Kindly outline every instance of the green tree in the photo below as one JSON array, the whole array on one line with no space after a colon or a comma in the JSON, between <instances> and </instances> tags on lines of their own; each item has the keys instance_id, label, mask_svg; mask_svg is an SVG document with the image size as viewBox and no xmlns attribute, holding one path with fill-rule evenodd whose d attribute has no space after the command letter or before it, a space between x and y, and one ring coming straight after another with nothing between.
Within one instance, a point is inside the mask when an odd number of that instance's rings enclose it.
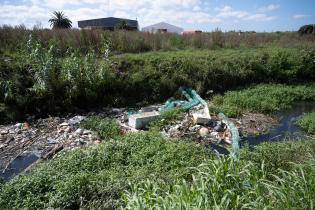
<instances>
[{"instance_id":1,"label":"green tree","mask_svg":"<svg viewBox=\"0 0 315 210\"><path fill-rule=\"evenodd\" d=\"M128 24L126 20L123 20L119 22L116 26L117 29L123 30L127 30L128 28Z\"/></svg>"},{"instance_id":2,"label":"green tree","mask_svg":"<svg viewBox=\"0 0 315 210\"><path fill-rule=\"evenodd\" d=\"M65 16L63 12L54 11L53 14L52 18L50 19L49 20L50 24L54 29L57 28L71 28L72 26L72 21Z\"/></svg>"}]
</instances>

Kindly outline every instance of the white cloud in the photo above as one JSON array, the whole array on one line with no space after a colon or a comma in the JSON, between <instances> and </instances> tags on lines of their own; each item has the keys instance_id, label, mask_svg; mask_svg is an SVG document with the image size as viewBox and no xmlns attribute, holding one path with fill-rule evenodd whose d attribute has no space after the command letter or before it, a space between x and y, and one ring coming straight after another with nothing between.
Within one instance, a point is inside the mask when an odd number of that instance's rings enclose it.
<instances>
[{"instance_id":1,"label":"white cloud","mask_svg":"<svg viewBox=\"0 0 315 210\"><path fill-rule=\"evenodd\" d=\"M244 19L248 20L261 21L270 21L276 19L276 17L274 16L268 16L265 14L255 14L253 15L248 16Z\"/></svg>"},{"instance_id":2,"label":"white cloud","mask_svg":"<svg viewBox=\"0 0 315 210\"><path fill-rule=\"evenodd\" d=\"M193 9L193 11L200 11L202 9L198 6L194 6Z\"/></svg>"},{"instance_id":3,"label":"white cloud","mask_svg":"<svg viewBox=\"0 0 315 210\"><path fill-rule=\"evenodd\" d=\"M34 25L43 20L48 21L49 17L47 17L47 11L44 9L37 6L23 6L25 5L19 6L7 5L4 5L0 6L0 25L4 24L15 25L19 25L23 24L30 27Z\"/></svg>"},{"instance_id":4,"label":"white cloud","mask_svg":"<svg viewBox=\"0 0 315 210\"><path fill-rule=\"evenodd\" d=\"M223 7L214 9L219 13L216 16L220 18L235 18L240 20L255 21L268 21L276 19L276 17L274 16L269 16L263 13L252 13L245 11L240 10L236 10L230 6L225 6Z\"/></svg>"},{"instance_id":5,"label":"white cloud","mask_svg":"<svg viewBox=\"0 0 315 210\"><path fill-rule=\"evenodd\" d=\"M280 8L280 5L278 5L270 4L270 5L263 7L262 6L259 10L259 12L265 13L263 12L268 12L276 10Z\"/></svg>"},{"instance_id":6,"label":"white cloud","mask_svg":"<svg viewBox=\"0 0 315 210\"><path fill-rule=\"evenodd\" d=\"M113 0L29 0L25 0L21 5L14 5L11 3L0 5L0 25L5 24L17 25L22 23L29 27L41 22L44 27L49 27L48 21L52 14L52 11L64 11L65 15L73 22L73 26L77 28L77 21L87 19L99 18L108 16L112 16L135 19L137 18L141 27L163 21L182 26L185 24L212 24L222 22L231 19L240 21L269 21L275 19L275 17L260 13L256 14L248 11L237 10L228 5L220 8L216 8L215 11L205 8L201 0ZM269 10L276 7L277 5L269 6Z\"/></svg>"},{"instance_id":7,"label":"white cloud","mask_svg":"<svg viewBox=\"0 0 315 210\"><path fill-rule=\"evenodd\" d=\"M242 18L248 16L248 12L243 11L235 10L230 6L225 6L221 8L216 8L215 10L219 12L217 15L217 17L225 17L223 18L229 17Z\"/></svg>"},{"instance_id":8,"label":"white cloud","mask_svg":"<svg viewBox=\"0 0 315 210\"><path fill-rule=\"evenodd\" d=\"M311 17L311 15L299 14L297 14L292 17L295 19L301 19L309 17Z\"/></svg>"}]
</instances>

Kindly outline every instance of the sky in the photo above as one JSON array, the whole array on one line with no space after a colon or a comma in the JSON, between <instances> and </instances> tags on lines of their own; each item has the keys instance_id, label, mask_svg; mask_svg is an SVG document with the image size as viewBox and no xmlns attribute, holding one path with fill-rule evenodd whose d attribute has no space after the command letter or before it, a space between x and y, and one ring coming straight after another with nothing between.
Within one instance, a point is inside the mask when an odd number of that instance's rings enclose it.
<instances>
[{"instance_id":1,"label":"sky","mask_svg":"<svg viewBox=\"0 0 315 210\"><path fill-rule=\"evenodd\" d=\"M30 29L35 25L46 28L50 27L48 21L51 17L53 11L63 11L68 18L73 21L73 27L77 27L77 21L81 20L108 17L115 17L135 19L139 21L140 28L162 21L182 27L186 30L193 30L212 31L218 28L224 31L235 30L265 32L298 30L299 27L306 24L315 24L315 0L0 0L0 25L11 25L13 26L23 24Z\"/></svg>"}]
</instances>

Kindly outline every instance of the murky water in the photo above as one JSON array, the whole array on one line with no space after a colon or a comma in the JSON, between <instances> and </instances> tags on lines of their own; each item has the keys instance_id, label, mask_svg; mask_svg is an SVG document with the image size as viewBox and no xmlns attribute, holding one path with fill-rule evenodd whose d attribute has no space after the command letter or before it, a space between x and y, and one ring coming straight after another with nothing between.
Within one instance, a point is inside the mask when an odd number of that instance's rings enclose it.
<instances>
[{"instance_id":1,"label":"murky water","mask_svg":"<svg viewBox=\"0 0 315 210\"><path fill-rule=\"evenodd\" d=\"M242 138L241 145L248 144L251 146L254 146L267 141L278 141L283 139L288 136L295 136L303 137L304 133L300 127L295 124L297 118L304 113L311 112L315 111L315 102L299 102L294 105L292 109L277 113L275 116L280 119L279 124L270 129L269 133L256 136L250 136ZM3 179L8 180L15 175L20 173L37 160L38 160L38 156L32 153L26 153L16 158L8 167L5 171L0 171L0 177L5 178ZM211 148L217 151L222 154L227 154L229 153L227 149L218 145L210 145Z\"/></svg>"},{"instance_id":2,"label":"murky water","mask_svg":"<svg viewBox=\"0 0 315 210\"><path fill-rule=\"evenodd\" d=\"M7 181L8 180L13 177L13 176L18 174L25 170L25 169L37 160L39 159L37 155L30 153L26 153L28 154L23 154L19 156L13 161L10 164L7 168L7 169L3 171L2 169L0 172L0 177Z\"/></svg>"},{"instance_id":3,"label":"murky water","mask_svg":"<svg viewBox=\"0 0 315 210\"><path fill-rule=\"evenodd\" d=\"M243 137L241 143L241 145L247 144L251 146L254 146L267 141L271 142L272 141L277 141L282 140L287 137L303 137L305 134L301 128L296 123L297 118L303 114L308 112L312 112L315 111L315 103L314 101L312 102L300 102L293 105L291 109L277 113L275 115L279 120L279 124L271 128L269 132L265 134L254 136Z\"/></svg>"}]
</instances>

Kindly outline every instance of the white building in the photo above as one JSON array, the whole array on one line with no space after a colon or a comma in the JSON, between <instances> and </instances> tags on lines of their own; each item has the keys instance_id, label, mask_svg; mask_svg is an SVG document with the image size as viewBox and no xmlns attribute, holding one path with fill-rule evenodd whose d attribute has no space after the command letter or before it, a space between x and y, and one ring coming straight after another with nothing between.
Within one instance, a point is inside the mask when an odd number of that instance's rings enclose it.
<instances>
[{"instance_id":1,"label":"white building","mask_svg":"<svg viewBox=\"0 0 315 210\"><path fill-rule=\"evenodd\" d=\"M174 33L181 34L184 30L184 29L170 24L163 22L161 22L159 23L145 27L142 28L142 31L145 32L155 33L159 32L164 33Z\"/></svg>"}]
</instances>

